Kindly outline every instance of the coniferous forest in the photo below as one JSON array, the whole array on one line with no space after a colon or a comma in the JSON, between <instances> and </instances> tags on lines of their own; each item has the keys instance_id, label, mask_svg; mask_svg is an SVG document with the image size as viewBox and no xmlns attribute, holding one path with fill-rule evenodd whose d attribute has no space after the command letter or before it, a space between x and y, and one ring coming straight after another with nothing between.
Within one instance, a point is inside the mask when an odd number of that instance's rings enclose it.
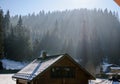
<instances>
[{"instance_id":1,"label":"coniferous forest","mask_svg":"<svg viewBox=\"0 0 120 84\"><path fill-rule=\"evenodd\" d=\"M37 57L39 57L42 50L44 50L49 54L56 54L67 53L70 55L83 66L92 69L94 69L102 63L104 62L113 63L120 65L120 59L118 59L120 55L120 23L118 14L115 12L108 11L107 9L103 10L99 9L87 10L89 9L78 9L61 11L47 12L41 11L37 14L35 14L35 13L22 16L21 15L11 16L9 11L6 12L8 13L3 13L2 9L0 9L0 54L1 58L4 57L10 59L21 61L30 61Z\"/></svg>"}]
</instances>

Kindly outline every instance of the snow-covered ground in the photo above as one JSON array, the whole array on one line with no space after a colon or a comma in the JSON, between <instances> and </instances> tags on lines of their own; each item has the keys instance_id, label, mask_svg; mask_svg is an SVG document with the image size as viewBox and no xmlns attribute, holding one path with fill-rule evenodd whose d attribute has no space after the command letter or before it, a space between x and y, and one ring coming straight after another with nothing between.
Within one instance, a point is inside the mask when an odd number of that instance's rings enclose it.
<instances>
[{"instance_id":1,"label":"snow-covered ground","mask_svg":"<svg viewBox=\"0 0 120 84\"><path fill-rule=\"evenodd\" d=\"M21 69L27 65L29 63L20 62L7 59L3 59L1 60L0 60L2 63L4 69L9 70L16 70ZM12 79L12 75L14 74L0 74L0 84L16 84L16 81Z\"/></svg>"},{"instance_id":2,"label":"snow-covered ground","mask_svg":"<svg viewBox=\"0 0 120 84\"><path fill-rule=\"evenodd\" d=\"M16 81L14 80L12 80L12 75L14 74L0 74L0 84L16 84Z\"/></svg>"},{"instance_id":3,"label":"snow-covered ground","mask_svg":"<svg viewBox=\"0 0 120 84\"><path fill-rule=\"evenodd\" d=\"M6 59L2 59L1 62L3 63L3 67L8 70L10 69L13 70L17 69L21 69L29 63L27 63L19 62L11 60ZM12 75L14 74L0 74L0 84L16 84L16 81L14 80L12 80ZM120 82L113 82L106 79L100 79L96 78L98 79L89 81L89 84L120 84Z\"/></svg>"},{"instance_id":4,"label":"snow-covered ground","mask_svg":"<svg viewBox=\"0 0 120 84\"><path fill-rule=\"evenodd\" d=\"M9 70L9 69L12 70L21 69L28 64L26 63L20 62L7 59L2 59L1 61L3 65L3 68Z\"/></svg>"},{"instance_id":5,"label":"snow-covered ground","mask_svg":"<svg viewBox=\"0 0 120 84\"><path fill-rule=\"evenodd\" d=\"M12 79L12 75L14 74L0 74L0 84L16 84L16 81ZM106 79L95 79L97 80L93 80L89 81L89 84L120 84L120 82L113 82Z\"/></svg>"},{"instance_id":6,"label":"snow-covered ground","mask_svg":"<svg viewBox=\"0 0 120 84\"><path fill-rule=\"evenodd\" d=\"M120 84L120 82L116 82L110 81L106 79L95 79L97 80L93 80L89 81L89 84Z\"/></svg>"}]
</instances>

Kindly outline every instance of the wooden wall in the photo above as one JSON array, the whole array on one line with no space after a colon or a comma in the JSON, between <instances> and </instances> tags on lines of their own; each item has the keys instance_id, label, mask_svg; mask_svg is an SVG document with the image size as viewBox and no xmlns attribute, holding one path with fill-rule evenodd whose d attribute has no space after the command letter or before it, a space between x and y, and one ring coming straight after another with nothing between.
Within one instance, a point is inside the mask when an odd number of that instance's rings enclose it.
<instances>
[{"instance_id":1,"label":"wooden wall","mask_svg":"<svg viewBox=\"0 0 120 84\"><path fill-rule=\"evenodd\" d=\"M88 79L89 77L85 74L86 73L82 71L77 65L73 63L66 57L63 58L65 59L60 59L60 61L58 61L58 62L53 65L55 66L50 67L46 72L41 75L39 75L33 80L34 84L88 84ZM52 78L51 75L51 68L56 66L68 66L76 68L75 69L75 78Z\"/></svg>"}]
</instances>

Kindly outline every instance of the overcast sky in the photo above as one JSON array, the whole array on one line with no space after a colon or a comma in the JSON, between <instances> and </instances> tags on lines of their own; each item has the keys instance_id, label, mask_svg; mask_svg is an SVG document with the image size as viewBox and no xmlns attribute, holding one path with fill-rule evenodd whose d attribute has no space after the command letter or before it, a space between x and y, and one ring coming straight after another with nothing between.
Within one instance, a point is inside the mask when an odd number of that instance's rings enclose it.
<instances>
[{"instance_id":1,"label":"overcast sky","mask_svg":"<svg viewBox=\"0 0 120 84\"><path fill-rule=\"evenodd\" d=\"M34 13L32 12L39 13L40 10L44 10L45 12L52 11L61 10L59 11L69 9L71 10L72 9L86 8L91 9L98 8L96 9L100 8L103 9L108 8L106 9L114 11L119 12L119 17L120 15L120 7L112 0L0 0L0 7L4 10L5 14L7 10L9 10L11 15L13 16L17 14L20 15L20 14L23 15L27 15L29 13Z\"/></svg>"}]
</instances>

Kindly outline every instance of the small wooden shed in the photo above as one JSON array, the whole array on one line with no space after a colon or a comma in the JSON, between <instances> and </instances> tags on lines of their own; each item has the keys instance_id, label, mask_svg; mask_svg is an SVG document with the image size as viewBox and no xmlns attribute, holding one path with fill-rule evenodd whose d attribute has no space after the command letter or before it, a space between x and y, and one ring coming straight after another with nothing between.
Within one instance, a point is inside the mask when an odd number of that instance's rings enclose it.
<instances>
[{"instance_id":1,"label":"small wooden shed","mask_svg":"<svg viewBox=\"0 0 120 84\"><path fill-rule=\"evenodd\" d=\"M45 52L43 55L43 56L36 59L32 62L29 64L24 68L17 73L12 76L12 78L16 79L16 84L88 84L88 80L91 80L96 78L93 76L80 65L71 57L67 54L56 55L52 56L46 56Z\"/></svg>"}]
</instances>

